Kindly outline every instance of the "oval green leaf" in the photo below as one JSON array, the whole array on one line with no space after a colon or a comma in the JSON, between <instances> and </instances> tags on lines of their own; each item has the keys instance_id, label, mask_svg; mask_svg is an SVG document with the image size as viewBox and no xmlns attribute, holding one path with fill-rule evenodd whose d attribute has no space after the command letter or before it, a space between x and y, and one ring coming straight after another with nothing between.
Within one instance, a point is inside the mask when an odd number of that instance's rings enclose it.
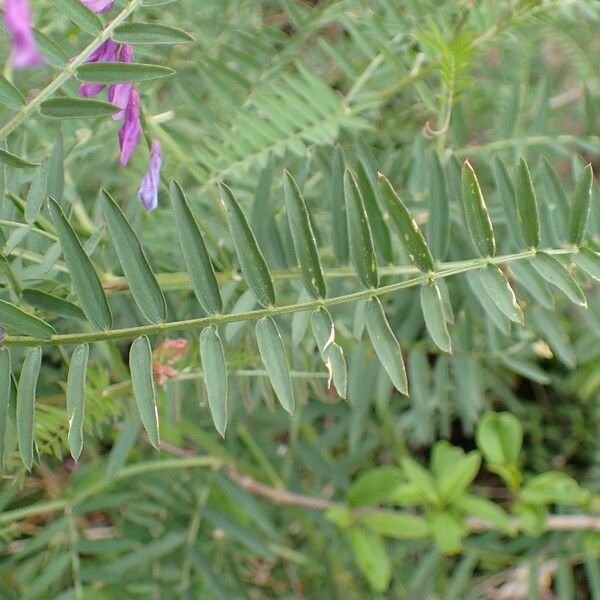
<instances>
[{"instance_id":1,"label":"oval green leaf","mask_svg":"<svg viewBox=\"0 0 600 600\"><path fill-rule=\"evenodd\" d=\"M141 419L142 423L151 443L156 449L160 449L159 428L159 420L153 379L152 362L152 352L150 342L147 336L140 336L132 344L129 356L129 362L133 392Z\"/></svg>"},{"instance_id":2,"label":"oval green leaf","mask_svg":"<svg viewBox=\"0 0 600 600\"><path fill-rule=\"evenodd\" d=\"M297 260L302 273L304 286L309 295L316 299L326 297L326 286L315 237L313 231L305 202L297 183L289 172L285 170L284 179L284 194L288 218Z\"/></svg>"},{"instance_id":3,"label":"oval green leaf","mask_svg":"<svg viewBox=\"0 0 600 600\"><path fill-rule=\"evenodd\" d=\"M346 205L344 198L344 180L345 164L343 152L339 144L335 149L332 161L330 180L330 197L329 202L331 209L331 215L333 246L334 254L339 264L346 264L348 256L348 233L347 228Z\"/></svg>"},{"instance_id":4,"label":"oval green leaf","mask_svg":"<svg viewBox=\"0 0 600 600\"><path fill-rule=\"evenodd\" d=\"M549 283L553 285L563 292L571 301L583 307L587 307L587 301L584 292L568 270L557 260L553 257L545 253L538 253L530 262L536 271Z\"/></svg>"},{"instance_id":5,"label":"oval green leaf","mask_svg":"<svg viewBox=\"0 0 600 600\"><path fill-rule=\"evenodd\" d=\"M381 304L378 298L374 297L367 301L365 308L365 320L368 333L376 353L392 382L398 391L403 394L408 394L408 384L403 360L399 343L388 322Z\"/></svg>"},{"instance_id":6,"label":"oval green leaf","mask_svg":"<svg viewBox=\"0 0 600 600\"><path fill-rule=\"evenodd\" d=\"M221 198L226 210L227 220L242 272L246 279L249 287L257 300L262 306L267 307L275 303L275 294L272 279L265 260L254 235L240 206L229 187L224 184L220 184Z\"/></svg>"},{"instance_id":7,"label":"oval green leaf","mask_svg":"<svg viewBox=\"0 0 600 600\"><path fill-rule=\"evenodd\" d=\"M110 103L91 99L61 98L52 98L41 103L40 108L40 112L44 117L60 119L83 118L108 117L113 115L122 109Z\"/></svg>"},{"instance_id":8,"label":"oval green leaf","mask_svg":"<svg viewBox=\"0 0 600 600\"><path fill-rule=\"evenodd\" d=\"M85 315L79 307L71 302L38 289L27 288L22 291L24 301L39 310L58 316L70 319L72 318L85 320Z\"/></svg>"},{"instance_id":9,"label":"oval green leaf","mask_svg":"<svg viewBox=\"0 0 600 600\"><path fill-rule=\"evenodd\" d=\"M133 297L142 314L150 323L160 323L165 320L167 311L164 297L149 264L139 241L120 208L108 193L103 188L100 193L100 199L108 230Z\"/></svg>"},{"instance_id":10,"label":"oval green leaf","mask_svg":"<svg viewBox=\"0 0 600 600\"><path fill-rule=\"evenodd\" d=\"M26 312L6 301L0 299L0 322L14 330L19 334L42 339L50 339L56 332L52 326L41 319Z\"/></svg>"},{"instance_id":11,"label":"oval green leaf","mask_svg":"<svg viewBox=\"0 0 600 600\"><path fill-rule=\"evenodd\" d=\"M147 23L136 22L122 24L115 28L112 35L113 40L120 43L137 44L149 44L153 45L162 44L178 44L189 43L195 41L193 37L184 30L154 23Z\"/></svg>"},{"instance_id":12,"label":"oval green leaf","mask_svg":"<svg viewBox=\"0 0 600 600\"><path fill-rule=\"evenodd\" d=\"M448 353L452 352L450 335L447 328L442 299L440 291L435 281L431 281L421 286L420 297L421 307L427 329L433 341L440 350Z\"/></svg>"},{"instance_id":13,"label":"oval green leaf","mask_svg":"<svg viewBox=\"0 0 600 600\"><path fill-rule=\"evenodd\" d=\"M360 282L365 288L377 288L379 281L377 262L372 235L361 193L354 175L347 169L344 176L344 192L349 240L350 256Z\"/></svg>"},{"instance_id":14,"label":"oval green leaf","mask_svg":"<svg viewBox=\"0 0 600 600\"><path fill-rule=\"evenodd\" d=\"M89 353L89 345L85 343L76 348L72 355L68 373L66 393L66 400L69 430L68 431L68 442L71 455L76 462L81 454L83 447L83 432L85 408L85 397L86 375Z\"/></svg>"},{"instance_id":15,"label":"oval green leaf","mask_svg":"<svg viewBox=\"0 0 600 600\"><path fill-rule=\"evenodd\" d=\"M447 257L450 245L450 227L451 223L450 212L450 203L447 179L445 172L438 153L434 152L432 156L432 168L429 194L427 240L431 253L435 260L444 261Z\"/></svg>"},{"instance_id":16,"label":"oval green leaf","mask_svg":"<svg viewBox=\"0 0 600 600\"><path fill-rule=\"evenodd\" d=\"M37 48L48 63L56 67L62 68L70 63L70 57L62 47L50 37L38 30L34 30L34 35Z\"/></svg>"},{"instance_id":17,"label":"oval green leaf","mask_svg":"<svg viewBox=\"0 0 600 600\"><path fill-rule=\"evenodd\" d=\"M514 226L519 220L519 218L516 201L516 193L514 185L508 170L506 166L499 157L495 157L494 162L494 170L497 192L502 206L507 225L506 228L516 247L521 247L525 245L520 228Z\"/></svg>"},{"instance_id":18,"label":"oval green leaf","mask_svg":"<svg viewBox=\"0 0 600 600\"><path fill-rule=\"evenodd\" d=\"M46 194L47 171L44 161L38 167L34 175L30 185L26 199L25 219L29 223L35 222L39 214L44 202Z\"/></svg>"},{"instance_id":19,"label":"oval green leaf","mask_svg":"<svg viewBox=\"0 0 600 600\"><path fill-rule=\"evenodd\" d=\"M17 390L16 413L17 436L19 452L23 463L27 470L31 470L33 462L34 446L34 419L37 382L41 366L42 352L41 347L34 347L27 355L23 363Z\"/></svg>"},{"instance_id":20,"label":"oval green leaf","mask_svg":"<svg viewBox=\"0 0 600 600\"><path fill-rule=\"evenodd\" d=\"M573 261L577 266L594 279L600 282L600 254L588 248L581 248L579 253L575 254L573 257Z\"/></svg>"},{"instance_id":21,"label":"oval green leaf","mask_svg":"<svg viewBox=\"0 0 600 600\"><path fill-rule=\"evenodd\" d=\"M545 279L533 268L529 262L523 261L513 261L509 266L516 282L529 293L532 298L542 306L554 311L555 305L554 296L547 285Z\"/></svg>"},{"instance_id":22,"label":"oval green leaf","mask_svg":"<svg viewBox=\"0 0 600 600\"><path fill-rule=\"evenodd\" d=\"M83 30L93 36L99 35L103 28L103 24L100 18L90 10L79 0L50 0L50 3L69 19Z\"/></svg>"},{"instance_id":23,"label":"oval green leaf","mask_svg":"<svg viewBox=\"0 0 600 600\"><path fill-rule=\"evenodd\" d=\"M34 163L26 160L17 155L10 152L4 149L0 148L0 163L3 163L10 167L20 169L37 167L39 163Z\"/></svg>"},{"instance_id":24,"label":"oval green leaf","mask_svg":"<svg viewBox=\"0 0 600 600\"><path fill-rule=\"evenodd\" d=\"M106 62L98 62L94 63L88 63L80 66L77 71L77 78L81 81L93 83L112 84L144 81L158 79L171 76L176 72L173 69L159 65L136 63Z\"/></svg>"},{"instance_id":25,"label":"oval green leaf","mask_svg":"<svg viewBox=\"0 0 600 600\"><path fill-rule=\"evenodd\" d=\"M392 565L384 543L380 536L374 532L363 527L354 526L351 530L351 539L352 549L356 563L367 580L371 588L376 592L383 593L389 586L392 575Z\"/></svg>"},{"instance_id":26,"label":"oval green leaf","mask_svg":"<svg viewBox=\"0 0 600 600\"><path fill-rule=\"evenodd\" d=\"M171 199L183 256L192 284L196 296L203 309L210 314L220 313L222 309L222 301L213 266L198 224L186 198L184 191L178 183L173 180L170 186Z\"/></svg>"},{"instance_id":27,"label":"oval green leaf","mask_svg":"<svg viewBox=\"0 0 600 600\"><path fill-rule=\"evenodd\" d=\"M282 406L288 413L293 414L295 405L293 389L285 347L275 321L268 316L259 320L256 325L256 337L260 355L279 401Z\"/></svg>"},{"instance_id":28,"label":"oval green leaf","mask_svg":"<svg viewBox=\"0 0 600 600\"><path fill-rule=\"evenodd\" d=\"M112 317L109 305L100 280L89 257L85 252L78 238L55 199L50 198L48 204L49 211L57 231L62 251L71 279L72 285L87 319L96 330L109 330L112 326Z\"/></svg>"},{"instance_id":29,"label":"oval green leaf","mask_svg":"<svg viewBox=\"0 0 600 600\"><path fill-rule=\"evenodd\" d=\"M398 539L408 539L412 540L428 538L431 534L431 528L425 518L415 515L393 511L377 510L360 517L360 522L367 526L372 530L383 536Z\"/></svg>"},{"instance_id":30,"label":"oval green leaf","mask_svg":"<svg viewBox=\"0 0 600 600\"><path fill-rule=\"evenodd\" d=\"M476 174L469 162L465 161L462 168L461 181L462 179L462 196L464 212L469 235L473 245L478 254L483 257L490 257L495 255L495 238L487 208Z\"/></svg>"},{"instance_id":31,"label":"oval green leaf","mask_svg":"<svg viewBox=\"0 0 600 600\"><path fill-rule=\"evenodd\" d=\"M200 337L200 353L205 384L209 406L215 427L220 435L224 438L227 424L228 383L226 362L222 344L216 327L212 326L202 330Z\"/></svg>"},{"instance_id":32,"label":"oval green leaf","mask_svg":"<svg viewBox=\"0 0 600 600\"><path fill-rule=\"evenodd\" d=\"M310 318L312 331L316 341L322 358L329 373L329 385L333 382L340 397L345 399L347 395L347 368L345 359L342 348L335 341L335 331L333 322L329 313L325 308L321 308L314 311Z\"/></svg>"},{"instance_id":33,"label":"oval green leaf","mask_svg":"<svg viewBox=\"0 0 600 600\"><path fill-rule=\"evenodd\" d=\"M497 265L490 264L479 270L479 277L483 288L488 297L497 307L502 313L512 321L523 324L523 314L521 309L517 303L516 297L506 277Z\"/></svg>"},{"instance_id":34,"label":"oval green leaf","mask_svg":"<svg viewBox=\"0 0 600 600\"><path fill-rule=\"evenodd\" d=\"M540 225L536 195L528 166L524 158L521 158L517 166L516 177L516 194L517 206L522 235L527 246L531 248L537 248L540 243Z\"/></svg>"},{"instance_id":35,"label":"oval green leaf","mask_svg":"<svg viewBox=\"0 0 600 600\"><path fill-rule=\"evenodd\" d=\"M553 311L546 310L539 306L532 306L527 312L528 322L531 322L540 335L545 339L555 356L569 368L574 368L577 363L577 356L574 348L571 342L566 328L562 321L556 318L556 313Z\"/></svg>"},{"instance_id":36,"label":"oval green leaf","mask_svg":"<svg viewBox=\"0 0 600 600\"><path fill-rule=\"evenodd\" d=\"M568 232L568 240L572 243L578 245L582 244L586 236L588 222L591 205L593 178L593 172L591 164L588 164L579 177L571 208Z\"/></svg>"},{"instance_id":37,"label":"oval green leaf","mask_svg":"<svg viewBox=\"0 0 600 600\"><path fill-rule=\"evenodd\" d=\"M0 103L8 107L9 109L18 110L25 104L25 99L19 90L11 83L0 75Z\"/></svg>"},{"instance_id":38,"label":"oval green leaf","mask_svg":"<svg viewBox=\"0 0 600 600\"><path fill-rule=\"evenodd\" d=\"M381 172L379 175L379 181L382 192L382 202L388 218L401 241L410 258L417 267L423 272L431 272L435 270L433 258L421 231L409 212L407 208L395 191L389 181Z\"/></svg>"}]
</instances>

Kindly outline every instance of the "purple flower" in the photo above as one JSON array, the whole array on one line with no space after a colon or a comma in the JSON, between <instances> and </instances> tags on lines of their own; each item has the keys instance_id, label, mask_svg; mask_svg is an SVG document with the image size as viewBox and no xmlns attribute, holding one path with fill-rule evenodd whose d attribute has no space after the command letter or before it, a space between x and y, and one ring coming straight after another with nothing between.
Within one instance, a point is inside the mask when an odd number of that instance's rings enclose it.
<instances>
[{"instance_id":1,"label":"purple flower","mask_svg":"<svg viewBox=\"0 0 600 600\"><path fill-rule=\"evenodd\" d=\"M5 0L4 12L5 22L7 28L12 38L12 53L11 57L12 63L15 69L19 69L42 64L43 60L36 47L31 19L29 0Z\"/></svg>"},{"instance_id":2,"label":"purple flower","mask_svg":"<svg viewBox=\"0 0 600 600\"><path fill-rule=\"evenodd\" d=\"M139 197L146 209L150 212L156 209L158 205L158 193L160 181L160 173L162 165L161 145L159 140L153 140L150 158L148 173L143 178L139 192Z\"/></svg>"},{"instance_id":3,"label":"purple flower","mask_svg":"<svg viewBox=\"0 0 600 600\"><path fill-rule=\"evenodd\" d=\"M114 0L81 0L84 5L94 13L102 13L107 12L111 10L114 4Z\"/></svg>"},{"instance_id":4,"label":"purple flower","mask_svg":"<svg viewBox=\"0 0 600 600\"><path fill-rule=\"evenodd\" d=\"M121 151L120 164L123 167L127 165L131 157L135 151L139 141L141 133L140 112L140 100L139 93L134 87L131 91L128 103L125 110L124 118L124 122L119 132L119 142Z\"/></svg>"},{"instance_id":5,"label":"purple flower","mask_svg":"<svg viewBox=\"0 0 600 600\"><path fill-rule=\"evenodd\" d=\"M93 52L87 60L86 63L105 62L114 62L118 60L120 45L109 39L104 42L97 50ZM80 95L87 98L96 96L105 88L105 84L85 83L80 86Z\"/></svg>"},{"instance_id":6,"label":"purple flower","mask_svg":"<svg viewBox=\"0 0 600 600\"><path fill-rule=\"evenodd\" d=\"M108 101L123 109L113 115L113 119L119 120L123 117L125 109L128 103L131 92L133 87L132 83L122 83L110 85L108 93ZM133 48L130 44L124 44L121 48L119 53L118 60L120 62L129 63L133 62L134 57Z\"/></svg>"}]
</instances>

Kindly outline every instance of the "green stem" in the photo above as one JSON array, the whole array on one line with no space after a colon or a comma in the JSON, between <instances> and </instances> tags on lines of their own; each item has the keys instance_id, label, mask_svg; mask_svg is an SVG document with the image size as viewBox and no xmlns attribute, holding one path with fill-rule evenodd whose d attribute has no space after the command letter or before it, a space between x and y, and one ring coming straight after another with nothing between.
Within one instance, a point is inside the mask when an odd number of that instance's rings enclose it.
<instances>
[{"instance_id":1,"label":"green stem","mask_svg":"<svg viewBox=\"0 0 600 600\"><path fill-rule=\"evenodd\" d=\"M224 465L222 460L209 456L159 460L139 463L122 468L113 478L105 478L93 484L75 496L71 498L39 503L33 505L4 512L0 516L0 525L14 522L36 515L64 511L70 507L74 507L89 497L98 493L111 486L114 482L128 479L143 474L179 469L196 468L206 468L219 469Z\"/></svg>"},{"instance_id":2,"label":"green stem","mask_svg":"<svg viewBox=\"0 0 600 600\"><path fill-rule=\"evenodd\" d=\"M455 155L459 158L467 157L476 153L487 152L492 152L509 148L516 146L540 146L559 143L567 145L579 145L583 148L592 144L600 144L600 136L580 136L568 134L563 135L543 135L496 140L489 142L465 147L455 151Z\"/></svg>"},{"instance_id":3,"label":"green stem","mask_svg":"<svg viewBox=\"0 0 600 600\"><path fill-rule=\"evenodd\" d=\"M25 228L30 229L31 232L47 238L53 241L58 241L58 237L44 230L33 227L29 224L13 221L2 219L0 219L0 226L11 227L11 228L20 229Z\"/></svg>"},{"instance_id":4,"label":"green stem","mask_svg":"<svg viewBox=\"0 0 600 600\"><path fill-rule=\"evenodd\" d=\"M125 9L111 22L107 26L98 37L93 40L88 46L67 65L63 69L56 78L49 83L33 100L24 106L10 119L0 128L0 141L4 140L5 138L27 120L29 116L36 112L42 102L48 99L65 83L74 76L79 66L85 63L91 54L103 44L106 40L110 38L115 28L125 21L130 14L141 4L141 0L131 0Z\"/></svg>"},{"instance_id":5,"label":"green stem","mask_svg":"<svg viewBox=\"0 0 600 600\"><path fill-rule=\"evenodd\" d=\"M282 306L274 306L246 312L197 318L179 321L117 329L101 332L63 334L55 335L47 339L41 339L23 336L6 336L4 346L41 346L70 345L108 340L124 340L133 339L141 335L155 335L178 331L185 331L201 329L213 325L219 326L242 321L255 321L265 317L285 315L364 300L374 297L421 285L431 280L440 279L482 267L488 264L503 264L535 256L536 250L533 249L498 257L479 258L460 262L451 267L432 273L421 274L413 278L377 288L363 290L334 297ZM547 249L547 254L568 255L578 252L577 248Z\"/></svg>"}]
</instances>

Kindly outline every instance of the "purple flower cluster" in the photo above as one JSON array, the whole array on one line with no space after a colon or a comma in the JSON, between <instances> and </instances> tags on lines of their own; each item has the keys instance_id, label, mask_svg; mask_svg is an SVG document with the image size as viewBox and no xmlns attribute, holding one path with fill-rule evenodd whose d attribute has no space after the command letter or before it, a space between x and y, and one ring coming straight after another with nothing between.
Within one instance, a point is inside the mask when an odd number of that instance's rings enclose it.
<instances>
[{"instance_id":1,"label":"purple flower cluster","mask_svg":"<svg viewBox=\"0 0 600 600\"><path fill-rule=\"evenodd\" d=\"M108 91L108 99L122 110L112 115L115 120L125 119L119 134L119 139L121 152L120 161L121 166L126 166L137 147L141 135L140 106L139 94L131 82L110 85ZM120 44L108 39L88 58L87 63L104 62L120 62L129 63L133 62L134 54L132 46L128 44ZM104 90L106 85L86 83L80 86L80 95L87 98L96 96Z\"/></svg>"},{"instance_id":2,"label":"purple flower cluster","mask_svg":"<svg viewBox=\"0 0 600 600\"><path fill-rule=\"evenodd\" d=\"M14 68L19 69L42 64L43 60L37 49L33 30L29 0L5 0L4 12L5 24L12 40L12 48L11 61Z\"/></svg>"},{"instance_id":3,"label":"purple flower cluster","mask_svg":"<svg viewBox=\"0 0 600 600\"><path fill-rule=\"evenodd\" d=\"M113 115L113 119L124 121L119 133L120 157L120 165L126 167L138 146L142 131L140 99L139 93L130 82L110 85L108 91L108 101L122 109ZM12 39L12 63L15 68L22 68L42 64L43 60L36 47L30 9L29 0L4 0L5 23ZM162 162L160 141L153 141L149 169L142 182L138 197L149 211L156 209ZM133 47L128 44L119 44L108 38L88 59L87 62L116 62L131 63L134 59ZM80 0L84 5L95 13L105 13L113 8L114 0ZM85 83L80 86L80 95L86 98L95 97L105 89L105 84Z\"/></svg>"},{"instance_id":4,"label":"purple flower cluster","mask_svg":"<svg viewBox=\"0 0 600 600\"><path fill-rule=\"evenodd\" d=\"M147 210L152 211L158 207L158 193L160 181L160 173L162 165L161 145L159 140L154 140L152 145L149 170L142 181L141 187L139 193L139 197Z\"/></svg>"},{"instance_id":5,"label":"purple flower cluster","mask_svg":"<svg viewBox=\"0 0 600 600\"><path fill-rule=\"evenodd\" d=\"M131 82L110 85L108 91L108 101L122 109L113 115L114 120L123 120L123 124L119 132L120 160L120 165L125 168L136 150L142 133L140 95ZM157 208L162 160L160 142L154 141L152 145L149 170L142 183L138 196L149 212ZM132 63L134 59L133 47L128 44L119 44L109 39L105 42L89 57L87 62L113 62ZM105 86L101 84L83 84L80 88L80 94L84 97L94 97L103 91ZM100 0L82 0L85 5L95 12L103 12L110 9L113 3Z\"/></svg>"}]
</instances>

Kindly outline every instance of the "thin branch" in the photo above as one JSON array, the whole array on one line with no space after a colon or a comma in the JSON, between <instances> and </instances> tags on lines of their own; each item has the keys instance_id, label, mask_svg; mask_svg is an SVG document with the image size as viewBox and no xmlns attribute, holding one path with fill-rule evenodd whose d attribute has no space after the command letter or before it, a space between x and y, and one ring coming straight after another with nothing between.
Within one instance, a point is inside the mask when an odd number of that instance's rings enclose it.
<instances>
[{"instance_id":1,"label":"thin branch","mask_svg":"<svg viewBox=\"0 0 600 600\"><path fill-rule=\"evenodd\" d=\"M240 487L253 494L261 497L274 504L297 506L322 511L329 510L340 505L325 499L297 494L291 492L270 487L260 483L251 477L240 473L233 466L226 466L224 469L225 474Z\"/></svg>"},{"instance_id":2,"label":"thin branch","mask_svg":"<svg viewBox=\"0 0 600 600\"><path fill-rule=\"evenodd\" d=\"M63 334L55 335L47 339L33 338L22 336L6 336L4 346L43 346L68 345L109 340L120 340L133 339L141 335L156 335L176 331L185 331L201 329L213 325L219 326L235 322L259 320L264 317L293 314L298 312L311 311L319 308L345 304L380 296L424 284L432 280L441 279L483 267L489 264L504 264L520 260L533 258L537 252L535 248L517 253L496 257L479 258L455 263L456 266L434 272L424 274L402 281L376 288L363 290L335 297L282 306L274 306L252 311L213 316L149 325L118 329L101 332ZM543 250L546 254L567 255L578 253L578 248L569 248Z\"/></svg>"}]
</instances>

